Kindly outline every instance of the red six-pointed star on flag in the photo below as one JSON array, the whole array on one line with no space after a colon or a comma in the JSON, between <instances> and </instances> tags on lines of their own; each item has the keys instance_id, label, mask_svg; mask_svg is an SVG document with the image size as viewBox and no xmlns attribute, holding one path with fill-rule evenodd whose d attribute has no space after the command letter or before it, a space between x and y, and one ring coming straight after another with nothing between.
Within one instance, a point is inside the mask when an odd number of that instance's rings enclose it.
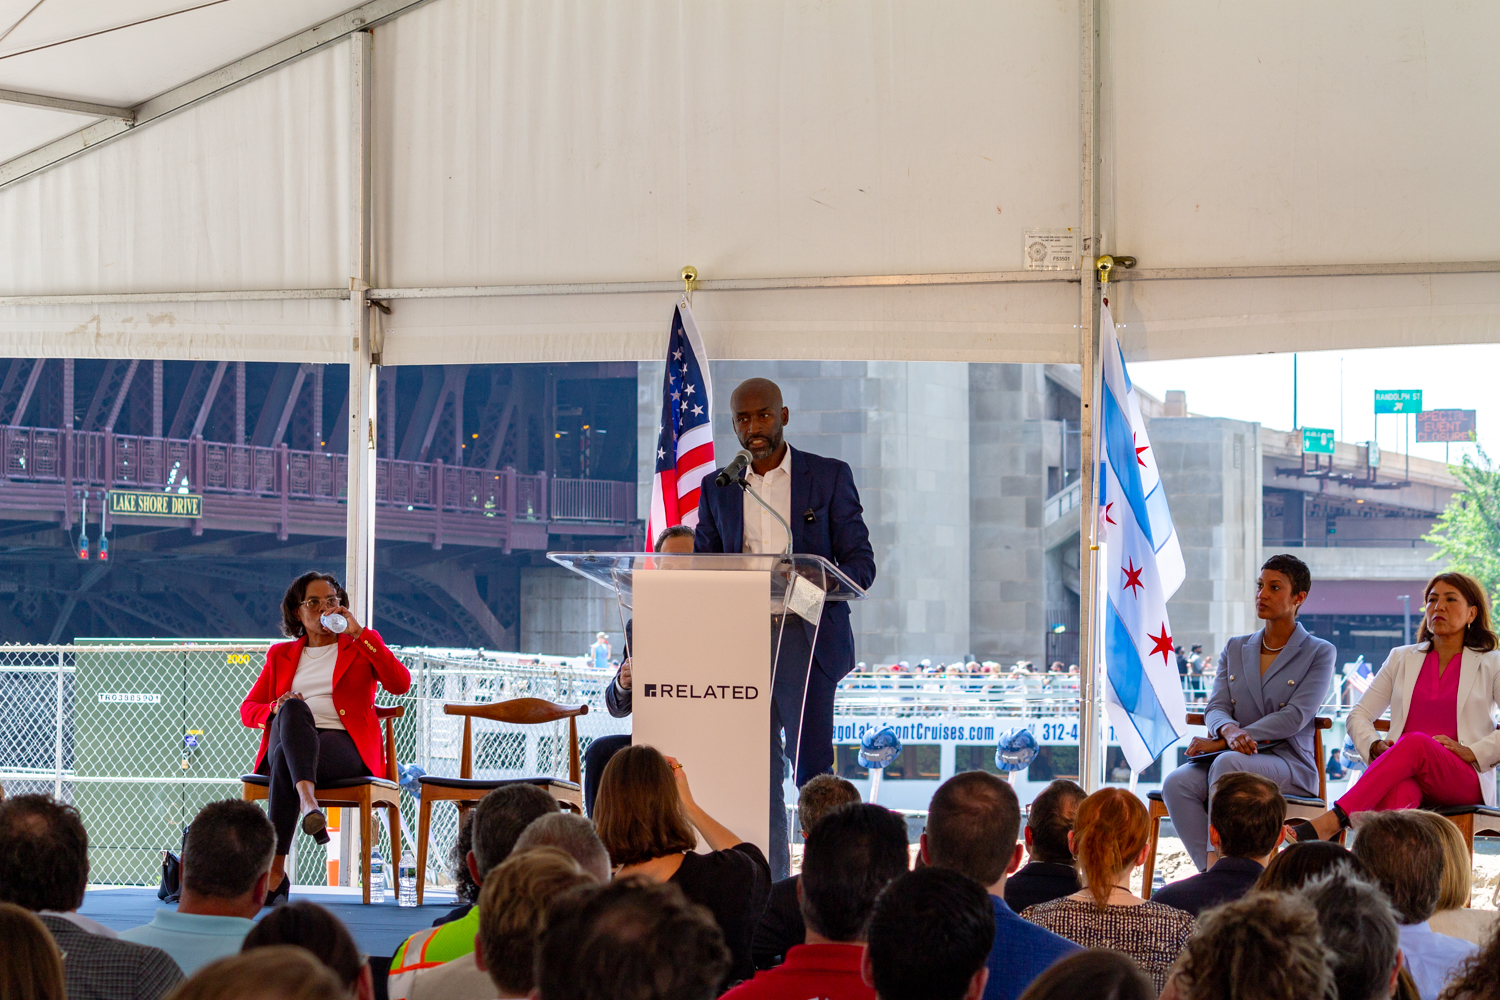
<instances>
[{"instance_id":1,"label":"red six-pointed star on flag","mask_svg":"<svg viewBox=\"0 0 1500 1000\"><path fill-rule=\"evenodd\" d=\"M1127 577L1123 585L1123 589L1130 590L1135 596L1139 596L1138 590L1143 589L1143 584L1140 578L1144 568L1136 568L1133 564L1133 557L1128 562L1128 567L1121 567Z\"/></svg>"},{"instance_id":2,"label":"red six-pointed star on flag","mask_svg":"<svg viewBox=\"0 0 1500 1000\"><path fill-rule=\"evenodd\" d=\"M1141 456L1141 454L1149 449L1149 445L1147 446L1143 446L1135 447L1135 451L1137 456L1138 462L1140 466L1145 467L1146 464ZM1136 438L1136 436L1133 432L1132 437L1133 445Z\"/></svg>"},{"instance_id":3,"label":"red six-pointed star on flag","mask_svg":"<svg viewBox=\"0 0 1500 1000\"><path fill-rule=\"evenodd\" d=\"M1153 635L1148 632L1148 637L1152 639L1154 645L1147 657L1160 653L1164 659L1164 664L1170 664L1173 654L1173 639L1168 633L1166 623L1162 622L1160 635Z\"/></svg>"}]
</instances>

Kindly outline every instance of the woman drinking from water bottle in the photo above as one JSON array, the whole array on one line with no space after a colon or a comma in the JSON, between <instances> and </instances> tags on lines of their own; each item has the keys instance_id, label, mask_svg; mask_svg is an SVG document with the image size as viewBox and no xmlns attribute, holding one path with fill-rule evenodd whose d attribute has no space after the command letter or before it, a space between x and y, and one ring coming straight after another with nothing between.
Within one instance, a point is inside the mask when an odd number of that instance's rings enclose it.
<instances>
[{"instance_id":1,"label":"woman drinking from water bottle","mask_svg":"<svg viewBox=\"0 0 1500 1000\"><path fill-rule=\"evenodd\" d=\"M373 629L362 627L347 607L349 597L333 575L309 571L292 582L282 601L282 632L292 640L269 647L264 667L240 708L243 725L263 730L255 772L269 777L269 815L276 831L277 843L269 880L274 889L267 897L267 906L286 899L290 887L284 866L299 815L303 831L320 843L328 843L327 822L314 797L315 787L334 781L387 772L379 724L373 709L377 683L395 695L410 688L410 674Z\"/></svg>"}]
</instances>

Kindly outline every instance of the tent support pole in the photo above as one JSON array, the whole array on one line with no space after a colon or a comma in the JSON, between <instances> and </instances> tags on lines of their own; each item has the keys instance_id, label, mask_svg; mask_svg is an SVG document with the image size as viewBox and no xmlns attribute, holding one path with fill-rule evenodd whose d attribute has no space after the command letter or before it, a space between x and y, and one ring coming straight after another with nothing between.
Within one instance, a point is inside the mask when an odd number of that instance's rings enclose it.
<instances>
[{"instance_id":1,"label":"tent support pole","mask_svg":"<svg viewBox=\"0 0 1500 1000\"><path fill-rule=\"evenodd\" d=\"M350 609L363 625L372 624L375 517L377 356L374 350L372 309L365 295L371 275L370 138L370 64L372 56L372 32L365 30L350 34L350 170L350 324L351 330L346 553L345 586L350 598Z\"/></svg>"},{"instance_id":2,"label":"tent support pole","mask_svg":"<svg viewBox=\"0 0 1500 1000\"><path fill-rule=\"evenodd\" d=\"M1085 0L1080 5L1080 211L1081 244L1079 318L1081 372L1080 455L1080 485L1082 500L1080 541L1080 646L1079 653L1080 697L1079 701L1080 777L1084 789L1091 794L1100 787L1103 772L1101 718L1102 682L1097 655L1097 526L1098 490L1094 435L1099 376L1099 308L1094 261L1100 249L1097 176L1096 127L1099 97L1098 76L1099 0Z\"/></svg>"}]
</instances>

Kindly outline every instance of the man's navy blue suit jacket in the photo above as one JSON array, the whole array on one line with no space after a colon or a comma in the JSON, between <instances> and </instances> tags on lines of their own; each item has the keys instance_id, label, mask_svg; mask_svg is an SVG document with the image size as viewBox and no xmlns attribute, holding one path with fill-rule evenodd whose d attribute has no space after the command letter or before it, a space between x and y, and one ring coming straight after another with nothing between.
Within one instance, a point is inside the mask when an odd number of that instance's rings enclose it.
<instances>
[{"instance_id":1,"label":"man's navy blue suit jacket","mask_svg":"<svg viewBox=\"0 0 1500 1000\"><path fill-rule=\"evenodd\" d=\"M864 589L868 589L876 577L875 559L849 464L791 448L790 524L793 536L793 552L825 556ZM716 486L717 469L702 480L694 551L738 553L742 551L744 494L739 485ZM813 651L820 668L834 681L839 680L855 667L855 650L847 602L826 602ZM813 625L803 622L809 642L813 637Z\"/></svg>"}]
</instances>

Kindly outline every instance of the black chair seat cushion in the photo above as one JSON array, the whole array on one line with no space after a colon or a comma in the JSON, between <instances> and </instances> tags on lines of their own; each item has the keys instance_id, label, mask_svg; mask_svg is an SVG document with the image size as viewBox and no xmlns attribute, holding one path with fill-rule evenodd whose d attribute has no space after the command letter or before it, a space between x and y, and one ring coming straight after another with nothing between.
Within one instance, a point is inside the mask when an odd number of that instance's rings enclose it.
<instances>
[{"instance_id":1,"label":"black chair seat cushion","mask_svg":"<svg viewBox=\"0 0 1500 1000\"><path fill-rule=\"evenodd\" d=\"M328 789L340 789L353 788L368 784L385 789L398 789L397 783L385 779L368 776L337 780L323 784L317 787ZM257 774L242 775L240 780L245 783L265 787L269 787L269 776Z\"/></svg>"},{"instance_id":2,"label":"black chair seat cushion","mask_svg":"<svg viewBox=\"0 0 1500 1000\"><path fill-rule=\"evenodd\" d=\"M1439 814L1447 817L1465 815L1474 815L1489 818L1500 818L1500 808L1478 804L1444 808L1434 810Z\"/></svg>"},{"instance_id":3,"label":"black chair seat cushion","mask_svg":"<svg viewBox=\"0 0 1500 1000\"><path fill-rule=\"evenodd\" d=\"M1148 792L1148 800L1155 802L1164 802L1163 795L1161 790L1152 790Z\"/></svg>"},{"instance_id":4,"label":"black chair seat cushion","mask_svg":"<svg viewBox=\"0 0 1500 1000\"><path fill-rule=\"evenodd\" d=\"M581 790L581 785L567 780L549 776L528 777L505 779L468 779L430 775L425 775L418 778L419 784L452 789L471 790L478 792L487 792L504 786L522 784L531 784L546 788L555 787L575 791Z\"/></svg>"}]
</instances>

